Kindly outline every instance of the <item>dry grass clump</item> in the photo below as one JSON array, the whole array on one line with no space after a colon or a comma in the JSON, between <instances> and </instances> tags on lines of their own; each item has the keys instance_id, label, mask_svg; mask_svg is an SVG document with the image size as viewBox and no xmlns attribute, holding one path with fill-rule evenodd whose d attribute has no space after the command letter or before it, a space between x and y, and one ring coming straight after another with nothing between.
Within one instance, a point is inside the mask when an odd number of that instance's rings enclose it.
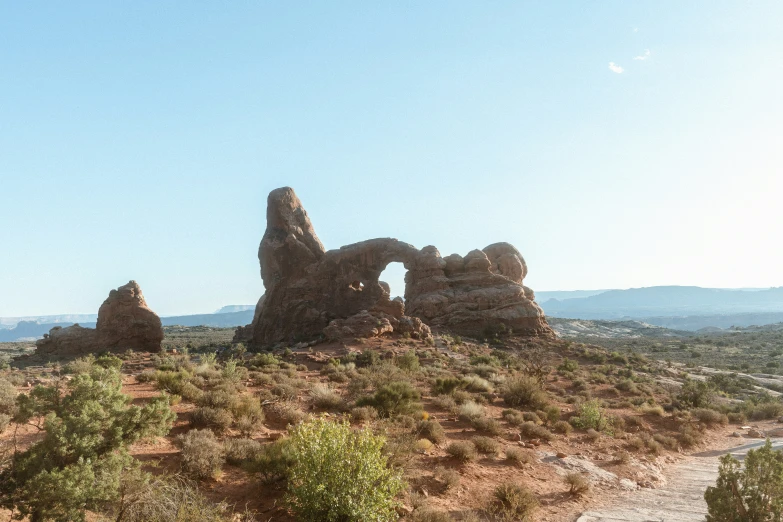
<instances>
[{"instance_id":1,"label":"dry grass clump","mask_svg":"<svg viewBox=\"0 0 783 522\"><path fill-rule=\"evenodd\" d=\"M427 419L419 422L416 428L418 435L429 440L433 443L438 444L445 442L446 438L445 431L439 422L435 419Z\"/></svg>"},{"instance_id":2,"label":"dry grass clump","mask_svg":"<svg viewBox=\"0 0 783 522\"><path fill-rule=\"evenodd\" d=\"M498 518L505 521L532 522L536 519L532 518L540 505L534 494L522 486L516 484L506 483L498 486L494 491L495 503L490 507L490 511Z\"/></svg>"},{"instance_id":3,"label":"dry grass clump","mask_svg":"<svg viewBox=\"0 0 783 522\"><path fill-rule=\"evenodd\" d=\"M531 439L535 439L536 438L548 441L554 440L554 435L549 430L544 427L528 421L520 425L520 432L521 436Z\"/></svg>"},{"instance_id":4,"label":"dry grass clump","mask_svg":"<svg viewBox=\"0 0 783 522\"><path fill-rule=\"evenodd\" d=\"M218 433L223 433L230 428L233 422L233 418L230 412L224 409L217 409L209 407L198 407L190 414L190 421L193 426L197 428L208 428Z\"/></svg>"},{"instance_id":5,"label":"dry grass clump","mask_svg":"<svg viewBox=\"0 0 783 522\"><path fill-rule=\"evenodd\" d=\"M553 430L557 433L568 435L573 431L573 427L566 421L556 421L552 427Z\"/></svg>"},{"instance_id":6,"label":"dry grass clump","mask_svg":"<svg viewBox=\"0 0 783 522\"><path fill-rule=\"evenodd\" d=\"M571 472L564 477L564 481L569 487L569 493L575 496L580 496L585 494L589 491L591 484L588 478L577 472Z\"/></svg>"},{"instance_id":7,"label":"dry grass clump","mask_svg":"<svg viewBox=\"0 0 783 522\"><path fill-rule=\"evenodd\" d=\"M440 465L434 472L434 477L438 480L444 484L444 490L452 489L458 486L461 480L461 475L455 470L446 468Z\"/></svg>"},{"instance_id":8,"label":"dry grass clump","mask_svg":"<svg viewBox=\"0 0 783 522\"><path fill-rule=\"evenodd\" d=\"M519 374L507 378L503 386L502 395L505 403L512 407L527 407L537 409L543 408L547 406L547 396L540 382L533 377L527 375Z\"/></svg>"},{"instance_id":9,"label":"dry grass clump","mask_svg":"<svg viewBox=\"0 0 783 522\"><path fill-rule=\"evenodd\" d=\"M477 375L471 375L466 376L461 379L464 384L464 388L468 391L473 392L491 392L493 388L490 382Z\"/></svg>"},{"instance_id":10,"label":"dry grass clump","mask_svg":"<svg viewBox=\"0 0 783 522\"><path fill-rule=\"evenodd\" d=\"M499 453L500 449L500 444L494 439L490 437L482 436L474 436L471 440L478 452L482 454L495 455Z\"/></svg>"},{"instance_id":11,"label":"dry grass clump","mask_svg":"<svg viewBox=\"0 0 783 522\"><path fill-rule=\"evenodd\" d=\"M196 430L188 432L178 437L178 441L182 448L183 468L190 474L198 478L218 478L225 459L223 447L211 430Z\"/></svg>"},{"instance_id":12,"label":"dry grass clump","mask_svg":"<svg viewBox=\"0 0 783 522\"><path fill-rule=\"evenodd\" d=\"M475 460L477 457L477 450L475 445L470 441L457 441L451 443L447 446L446 451L449 455L463 462L469 462Z\"/></svg>"},{"instance_id":13,"label":"dry grass clump","mask_svg":"<svg viewBox=\"0 0 783 522\"><path fill-rule=\"evenodd\" d=\"M499 422L495 419L491 418L487 416L479 417L471 419L471 426L478 431L484 432L493 435L499 435L501 432L501 426Z\"/></svg>"},{"instance_id":14,"label":"dry grass clump","mask_svg":"<svg viewBox=\"0 0 783 522\"><path fill-rule=\"evenodd\" d=\"M705 408L695 408L691 410L691 415L700 422L708 426L723 425L728 425L728 418L726 415L711 409Z\"/></svg>"},{"instance_id":15,"label":"dry grass clump","mask_svg":"<svg viewBox=\"0 0 783 522\"><path fill-rule=\"evenodd\" d=\"M457 411L458 415L460 419L470 421L477 418L482 417L486 415L486 411L484 407L471 400L469 400L458 406Z\"/></svg>"},{"instance_id":16,"label":"dry grass clump","mask_svg":"<svg viewBox=\"0 0 783 522\"><path fill-rule=\"evenodd\" d=\"M343 398L334 390L322 384L314 384L310 391L310 394L313 404L318 408L329 410L341 410L344 406Z\"/></svg>"},{"instance_id":17,"label":"dry grass clump","mask_svg":"<svg viewBox=\"0 0 783 522\"><path fill-rule=\"evenodd\" d=\"M522 467L526 464L530 464L535 461L535 457L532 453L521 448L512 447L506 449L505 453L507 461L511 464Z\"/></svg>"},{"instance_id":18,"label":"dry grass clump","mask_svg":"<svg viewBox=\"0 0 783 522\"><path fill-rule=\"evenodd\" d=\"M302 422L308 418L308 415L304 412L293 402L282 401L266 405L265 410L269 417L273 418L286 425L296 425Z\"/></svg>"},{"instance_id":19,"label":"dry grass clump","mask_svg":"<svg viewBox=\"0 0 783 522\"><path fill-rule=\"evenodd\" d=\"M351 410L351 418L356 422L365 422L374 420L379 417L378 411L374 408L370 406L365 406L363 407L356 407Z\"/></svg>"},{"instance_id":20,"label":"dry grass clump","mask_svg":"<svg viewBox=\"0 0 783 522\"><path fill-rule=\"evenodd\" d=\"M262 444L254 440L246 438L236 439L238 438L232 438L224 441L223 445L226 461L230 464L235 465L239 465L245 462L254 460L262 451Z\"/></svg>"}]
</instances>

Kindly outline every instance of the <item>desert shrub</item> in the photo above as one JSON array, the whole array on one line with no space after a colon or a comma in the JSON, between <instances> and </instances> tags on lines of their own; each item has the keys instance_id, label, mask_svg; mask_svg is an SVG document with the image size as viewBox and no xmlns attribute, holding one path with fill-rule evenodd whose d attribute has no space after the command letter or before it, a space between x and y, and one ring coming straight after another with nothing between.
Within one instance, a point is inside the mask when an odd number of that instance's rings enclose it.
<instances>
[{"instance_id":1,"label":"desert shrub","mask_svg":"<svg viewBox=\"0 0 783 522\"><path fill-rule=\"evenodd\" d=\"M490 509L498 518L505 521L534 522L533 516L540 504L534 494L522 486L510 483L505 483L498 486L494 491L495 503Z\"/></svg>"},{"instance_id":2,"label":"desert shrub","mask_svg":"<svg viewBox=\"0 0 783 522\"><path fill-rule=\"evenodd\" d=\"M558 371L565 373L571 373L576 371L579 369L579 365L577 361L571 360L565 357L562 362L557 368Z\"/></svg>"},{"instance_id":3,"label":"desert shrub","mask_svg":"<svg viewBox=\"0 0 783 522\"><path fill-rule=\"evenodd\" d=\"M743 424L748 421L745 413L741 412L728 412L727 417L728 421L733 424Z\"/></svg>"},{"instance_id":4,"label":"desert shrub","mask_svg":"<svg viewBox=\"0 0 783 522\"><path fill-rule=\"evenodd\" d=\"M471 440L475 447L478 452L484 454L495 455L499 453L500 447L499 443L491 437L481 436L474 436Z\"/></svg>"},{"instance_id":5,"label":"desert shrub","mask_svg":"<svg viewBox=\"0 0 783 522\"><path fill-rule=\"evenodd\" d=\"M299 408L295 403L283 402L268 404L266 410L270 416L277 419L286 425L296 425L302 422L308 418L308 415Z\"/></svg>"},{"instance_id":6,"label":"desert shrub","mask_svg":"<svg viewBox=\"0 0 783 522\"><path fill-rule=\"evenodd\" d=\"M751 405L753 406L747 406L747 415L750 419L756 421L777 418L783 416L783 403L779 401L771 401L771 400Z\"/></svg>"},{"instance_id":7,"label":"desert shrub","mask_svg":"<svg viewBox=\"0 0 783 522\"><path fill-rule=\"evenodd\" d=\"M568 421L575 427L581 429L593 429L599 431L610 433L612 432L612 427L609 419L604 413L597 400L591 400L580 403L577 408L577 415L573 417Z\"/></svg>"},{"instance_id":8,"label":"desert shrub","mask_svg":"<svg viewBox=\"0 0 783 522\"><path fill-rule=\"evenodd\" d=\"M88 355L82 358L78 358L66 364L63 368L63 372L67 374L73 374L75 375L83 373L89 373L93 367L96 358L92 355Z\"/></svg>"},{"instance_id":9,"label":"desert shrub","mask_svg":"<svg viewBox=\"0 0 783 522\"><path fill-rule=\"evenodd\" d=\"M0 415L6 415L9 419L15 415L17 411L16 398L18 394L16 387L6 380L1 378L0 379ZM4 430L0 429L0 433Z\"/></svg>"},{"instance_id":10,"label":"desert shrub","mask_svg":"<svg viewBox=\"0 0 783 522\"><path fill-rule=\"evenodd\" d=\"M454 488L458 486L461 480L460 474L455 470L446 468L442 466L439 466L434 473L435 478L443 483L446 490Z\"/></svg>"},{"instance_id":11,"label":"desert shrub","mask_svg":"<svg viewBox=\"0 0 783 522\"><path fill-rule=\"evenodd\" d=\"M316 384L311 388L310 395L314 405L319 408L330 410L337 410L342 408L344 404L343 398L334 390L324 385Z\"/></svg>"},{"instance_id":12,"label":"desert shrub","mask_svg":"<svg viewBox=\"0 0 783 522\"><path fill-rule=\"evenodd\" d=\"M23 451L14 453L11 465L0 471L0 506L15 510L20 517L29 517L32 521L51 520L84 521L86 510L97 510L118 500L122 477L134 471L141 480L146 476L138 472L138 463L128 453L129 445L145 437L166 435L175 417L165 397L154 398L142 407L130 405L131 398L121 393L122 381L118 371L94 365L90 370L76 375L68 384L65 395L55 386L37 386L26 395L21 395L17 400L18 409L14 421L22 424L43 416L43 437Z\"/></svg>"},{"instance_id":13,"label":"desert shrub","mask_svg":"<svg viewBox=\"0 0 783 522\"><path fill-rule=\"evenodd\" d=\"M463 462L467 462L475 460L477 457L477 451L475 445L469 441L456 441L449 444L446 449L447 454Z\"/></svg>"},{"instance_id":14,"label":"desert shrub","mask_svg":"<svg viewBox=\"0 0 783 522\"><path fill-rule=\"evenodd\" d=\"M434 380L431 388L433 395L447 395L452 393L464 385L463 380L453 377L439 377Z\"/></svg>"},{"instance_id":15,"label":"desert shrub","mask_svg":"<svg viewBox=\"0 0 783 522\"><path fill-rule=\"evenodd\" d=\"M223 502L217 504L210 501L198 490L196 484L182 477L176 476L169 478L159 478L149 483L145 483L132 490L125 489L123 500L113 517L118 522L231 522L238 519L231 513L230 506ZM252 518L244 517L243 521L250 522Z\"/></svg>"},{"instance_id":16,"label":"desert shrub","mask_svg":"<svg viewBox=\"0 0 783 522\"><path fill-rule=\"evenodd\" d=\"M290 384L286 383L279 383L272 387L270 391L273 395L289 401L293 401L297 399L299 391L296 387Z\"/></svg>"},{"instance_id":17,"label":"desert shrub","mask_svg":"<svg viewBox=\"0 0 783 522\"><path fill-rule=\"evenodd\" d=\"M395 364L401 369L405 371L414 372L420 370L420 361L414 350L409 350L404 354L395 358Z\"/></svg>"},{"instance_id":18,"label":"desert shrub","mask_svg":"<svg viewBox=\"0 0 783 522\"><path fill-rule=\"evenodd\" d=\"M698 445L703 440L703 434L697 429L690 425L686 424L680 427L677 437L678 441L683 448L688 449Z\"/></svg>"},{"instance_id":19,"label":"desert shrub","mask_svg":"<svg viewBox=\"0 0 783 522\"><path fill-rule=\"evenodd\" d=\"M200 398L197 404L200 406L218 409L228 409L232 408L238 399L236 392L232 393L226 390L220 389L205 392Z\"/></svg>"},{"instance_id":20,"label":"desert shrub","mask_svg":"<svg viewBox=\"0 0 783 522\"><path fill-rule=\"evenodd\" d=\"M423 507L414 511L410 519L414 522L453 522L454 520L448 513L436 510L433 508L426 506Z\"/></svg>"},{"instance_id":21,"label":"desert shrub","mask_svg":"<svg viewBox=\"0 0 783 522\"><path fill-rule=\"evenodd\" d=\"M552 429L557 433L568 435L573 431L573 427L567 422L562 420L557 422L553 425Z\"/></svg>"},{"instance_id":22,"label":"desert shrub","mask_svg":"<svg viewBox=\"0 0 783 522\"><path fill-rule=\"evenodd\" d=\"M446 439L445 431L439 422L435 419L421 420L417 426L416 431L420 437L423 437L436 444L444 443Z\"/></svg>"},{"instance_id":23,"label":"desert shrub","mask_svg":"<svg viewBox=\"0 0 783 522\"><path fill-rule=\"evenodd\" d=\"M569 493L573 495L582 495L588 492L591 485L589 479L583 475L577 472L571 472L564 477L564 481L569 488Z\"/></svg>"},{"instance_id":24,"label":"desert shrub","mask_svg":"<svg viewBox=\"0 0 783 522\"><path fill-rule=\"evenodd\" d=\"M156 380L156 371L148 369L139 373L136 377L136 381L140 383L153 382Z\"/></svg>"},{"instance_id":25,"label":"desert shrub","mask_svg":"<svg viewBox=\"0 0 783 522\"><path fill-rule=\"evenodd\" d=\"M692 416L707 426L722 425L728 424L728 417L721 413L711 409L705 408L696 408L691 411Z\"/></svg>"},{"instance_id":26,"label":"desert shrub","mask_svg":"<svg viewBox=\"0 0 783 522\"><path fill-rule=\"evenodd\" d=\"M446 395L439 395L433 398L433 404L437 407L450 411L456 411L457 403L453 396Z\"/></svg>"},{"instance_id":27,"label":"desert shrub","mask_svg":"<svg viewBox=\"0 0 783 522\"><path fill-rule=\"evenodd\" d=\"M502 413L502 418L512 426L518 426L525 421L524 415L520 412L513 410L504 410Z\"/></svg>"},{"instance_id":28,"label":"desert shrub","mask_svg":"<svg viewBox=\"0 0 783 522\"><path fill-rule=\"evenodd\" d=\"M615 384L616 389L624 392L636 394L640 392L635 382L629 379L624 379Z\"/></svg>"},{"instance_id":29,"label":"desert shrub","mask_svg":"<svg viewBox=\"0 0 783 522\"><path fill-rule=\"evenodd\" d=\"M351 410L351 416L354 421L359 422L363 422L373 420L378 418L378 412L375 408L368 406L362 407L356 407Z\"/></svg>"},{"instance_id":30,"label":"desert shrub","mask_svg":"<svg viewBox=\"0 0 783 522\"><path fill-rule=\"evenodd\" d=\"M337 423L317 419L297 426L292 432L290 439L290 453L293 463L290 469L287 501L300 520L316 522L359 522L367 520L392 521L397 519L395 496L405 487L398 472L388 467L387 458L382 452L385 438L374 435L368 430L353 432L347 423Z\"/></svg>"},{"instance_id":31,"label":"desert shrub","mask_svg":"<svg viewBox=\"0 0 783 522\"><path fill-rule=\"evenodd\" d=\"M201 430L196 429L178 437L178 441L182 448L183 468L190 474L198 478L217 478L225 460L223 447L212 431L207 429Z\"/></svg>"},{"instance_id":32,"label":"desert shrub","mask_svg":"<svg viewBox=\"0 0 783 522\"><path fill-rule=\"evenodd\" d=\"M533 439L537 438L550 441L555 437L547 428L538 425L532 422L525 422L520 425L520 435L527 438Z\"/></svg>"},{"instance_id":33,"label":"desert shrub","mask_svg":"<svg viewBox=\"0 0 783 522\"><path fill-rule=\"evenodd\" d=\"M173 394L181 395L182 389L187 382L190 376L186 371L159 371L161 370L155 372L155 384L158 389Z\"/></svg>"},{"instance_id":34,"label":"desert shrub","mask_svg":"<svg viewBox=\"0 0 783 522\"><path fill-rule=\"evenodd\" d=\"M230 410L233 417L237 420L245 417L254 423L262 423L264 420L264 414L259 400L249 395L240 395L231 403Z\"/></svg>"},{"instance_id":35,"label":"desert shrub","mask_svg":"<svg viewBox=\"0 0 783 522\"><path fill-rule=\"evenodd\" d=\"M542 388L540 383L533 377L525 375L515 375L507 379L504 384L502 392L503 399L508 406L516 407L544 408L547 404L546 394Z\"/></svg>"},{"instance_id":36,"label":"desert shrub","mask_svg":"<svg viewBox=\"0 0 783 522\"><path fill-rule=\"evenodd\" d=\"M783 453L773 450L769 438L763 447L753 450L749 450L744 460L744 469L739 461L729 454L722 456L717 480L715 486L708 487L704 495L708 508L707 522L769 522L783 520Z\"/></svg>"},{"instance_id":37,"label":"desert shrub","mask_svg":"<svg viewBox=\"0 0 783 522\"><path fill-rule=\"evenodd\" d=\"M532 463L535 460L533 454L521 448L512 447L506 449L505 454L508 462L518 466L523 466L523 465Z\"/></svg>"},{"instance_id":38,"label":"desert shrub","mask_svg":"<svg viewBox=\"0 0 783 522\"><path fill-rule=\"evenodd\" d=\"M223 447L225 459L229 464L238 465L255 460L262 451L262 445L257 441L246 438L231 438L224 441Z\"/></svg>"},{"instance_id":39,"label":"desert shrub","mask_svg":"<svg viewBox=\"0 0 783 522\"><path fill-rule=\"evenodd\" d=\"M286 479L294 462L290 452L290 439L284 438L276 441L271 444L262 445L253 455L251 460L243 463L243 468L252 473L256 473L260 474L264 482L269 483Z\"/></svg>"},{"instance_id":40,"label":"desert shrub","mask_svg":"<svg viewBox=\"0 0 783 522\"><path fill-rule=\"evenodd\" d=\"M202 396L204 392L196 386L190 382L186 382L181 386L179 395L185 400L191 402L197 403Z\"/></svg>"},{"instance_id":41,"label":"desert shrub","mask_svg":"<svg viewBox=\"0 0 783 522\"><path fill-rule=\"evenodd\" d=\"M497 420L487 416L471 418L471 426L478 431L484 432L493 435L499 435L501 431L501 425Z\"/></svg>"},{"instance_id":42,"label":"desert shrub","mask_svg":"<svg viewBox=\"0 0 783 522\"><path fill-rule=\"evenodd\" d=\"M652 405L647 403L640 405L639 410L642 414L655 416L662 417L666 414L662 406L656 404Z\"/></svg>"},{"instance_id":43,"label":"desert shrub","mask_svg":"<svg viewBox=\"0 0 783 522\"><path fill-rule=\"evenodd\" d=\"M669 450L677 450L678 446L678 441L676 438L668 436L659 433L653 434L653 439Z\"/></svg>"},{"instance_id":44,"label":"desert shrub","mask_svg":"<svg viewBox=\"0 0 783 522\"><path fill-rule=\"evenodd\" d=\"M485 416L486 412L485 408L481 405L473 401L468 401L458 406L457 411L458 415L461 419L469 421L480 417Z\"/></svg>"},{"instance_id":45,"label":"desert shrub","mask_svg":"<svg viewBox=\"0 0 783 522\"><path fill-rule=\"evenodd\" d=\"M357 406L371 406L375 408L382 417L389 417L394 415L410 413L419 410L421 406L418 402L420 398L419 392L409 383L405 381L398 381L382 386L372 396L360 398L357 402Z\"/></svg>"},{"instance_id":46,"label":"desert shrub","mask_svg":"<svg viewBox=\"0 0 783 522\"><path fill-rule=\"evenodd\" d=\"M477 375L468 375L462 378L465 389L471 392L492 392L492 386L490 382L482 378Z\"/></svg>"},{"instance_id":47,"label":"desert shrub","mask_svg":"<svg viewBox=\"0 0 783 522\"><path fill-rule=\"evenodd\" d=\"M681 405L687 408L703 408L708 406L712 403L714 394L712 387L706 382L689 379L685 381L676 398Z\"/></svg>"},{"instance_id":48,"label":"desert shrub","mask_svg":"<svg viewBox=\"0 0 783 522\"><path fill-rule=\"evenodd\" d=\"M190 421L193 426L197 428L210 428L218 433L222 433L230 428L233 422L233 418L230 412L224 409L219 409L203 406L195 409L190 416Z\"/></svg>"}]
</instances>

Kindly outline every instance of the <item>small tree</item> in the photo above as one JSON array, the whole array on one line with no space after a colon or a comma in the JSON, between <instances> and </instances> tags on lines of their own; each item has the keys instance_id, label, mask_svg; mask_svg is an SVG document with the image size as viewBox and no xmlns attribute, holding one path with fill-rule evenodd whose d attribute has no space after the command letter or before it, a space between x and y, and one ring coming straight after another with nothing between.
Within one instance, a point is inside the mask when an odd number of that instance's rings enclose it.
<instances>
[{"instance_id":1,"label":"small tree","mask_svg":"<svg viewBox=\"0 0 783 522\"><path fill-rule=\"evenodd\" d=\"M738 460L728 454L722 457L716 485L708 488L704 495L708 506L707 522L783 522L783 453L774 450L768 438L764 446L756 450L750 450L746 456L744 470Z\"/></svg>"},{"instance_id":2,"label":"small tree","mask_svg":"<svg viewBox=\"0 0 783 522\"><path fill-rule=\"evenodd\" d=\"M289 454L292 464L289 474L289 488L288 503L301 520L311 522L355 522L368 521L383 522L397 520L395 496L403 489L404 484L396 470L390 469L382 452L386 440L368 430L353 432L347 422L334 423L320 418L301 424L294 429L290 438Z\"/></svg>"},{"instance_id":3,"label":"small tree","mask_svg":"<svg viewBox=\"0 0 783 522\"><path fill-rule=\"evenodd\" d=\"M127 452L128 446L143 437L163 435L170 429L174 416L165 397L154 399L142 407L129 405L131 398L121 393L121 375L116 369L94 365L71 380L64 396L58 386L37 386L28 394L17 397L18 410L14 418L15 424L32 423L45 433L43 439L23 451L14 454L8 467L0 472L0 505L18 512L17 518L29 517L32 522L47 520L62 521L83 521L87 510L98 510L117 499L123 475L137 470L138 464Z\"/></svg>"}]
</instances>

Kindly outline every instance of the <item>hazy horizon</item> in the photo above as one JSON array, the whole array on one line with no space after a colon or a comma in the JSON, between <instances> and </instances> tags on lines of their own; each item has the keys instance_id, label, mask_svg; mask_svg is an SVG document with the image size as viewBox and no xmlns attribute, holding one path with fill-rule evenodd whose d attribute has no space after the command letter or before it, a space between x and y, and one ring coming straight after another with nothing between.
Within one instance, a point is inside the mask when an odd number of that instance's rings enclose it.
<instances>
[{"instance_id":1,"label":"hazy horizon","mask_svg":"<svg viewBox=\"0 0 783 522\"><path fill-rule=\"evenodd\" d=\"M505 240L520 249L530 269L525 284L537 291L677 285L717 288L781 287L783 250L777 243L783 156L783 32L779 31L783 2L702 1L648 4L609 1L582 7L570 4L439 2L379 5L356 2L314 5L137 3L6 4L0 8L0 76L0 218L4 255L0 261L0 317L95 313L110 291L132 279L138 281L151 307L161 316L207 313L228 304L253 304L263 292L256 252L265 227L266 195L277 186L294 187L327 250L374 237L394 237L421 247L435 244L445 257ZM394 265L385 276L400 294L402 270Z\"/></svg>"}]
</instances>

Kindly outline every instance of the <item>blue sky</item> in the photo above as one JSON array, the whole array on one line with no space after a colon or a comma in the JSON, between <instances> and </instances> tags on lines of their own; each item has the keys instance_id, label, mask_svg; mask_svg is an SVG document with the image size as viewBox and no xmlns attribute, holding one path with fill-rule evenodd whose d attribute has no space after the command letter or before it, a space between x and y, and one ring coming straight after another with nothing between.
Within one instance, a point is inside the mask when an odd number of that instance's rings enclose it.
<instances>
[{"instance_id":1,"label":"blue sky","mask_svg":"<svg viewBox=\"0 0 783 522\"><path fill-rule=\"evenodd\" d=\"M710 0L683 2L5 2L0 14L0 316L95 312L109 290L135 278L153 309L164 315L207 312L226 304L254 303L263 291L256 254L265 225L265 198L270 189L286 185L296 189L327 249L373 237L396 237L420 247L433 243L447 256L505 240L517 246L529 264L528 286L540 290L619 288L672 284L728 287L783 286L783 249L780 245L783 143L783 2ZM388 276L400 293L401 270Z\"/></svg>"}]
</instances>

